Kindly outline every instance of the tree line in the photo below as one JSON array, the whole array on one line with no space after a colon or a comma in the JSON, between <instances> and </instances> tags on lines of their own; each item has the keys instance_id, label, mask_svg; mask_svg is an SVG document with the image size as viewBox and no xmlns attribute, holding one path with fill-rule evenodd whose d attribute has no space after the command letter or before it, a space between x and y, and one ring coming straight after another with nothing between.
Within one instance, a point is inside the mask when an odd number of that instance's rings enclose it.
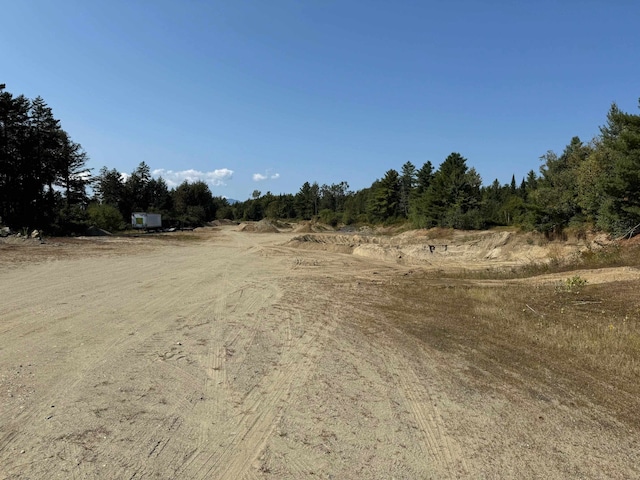
<instances>
[{"instance_id":1,"label":"tree line","mask_svg":"<svg viewBox=\"0 0 640 480\"><path fill-rule=\"evenodd\" d=\"M617 235L633 235L640 227L640 115L623 112L613 103L598 136L586 143L574 136L560 155L550 151L543 155L538 174L533 169L518 183L513 175L510 183L502 184L497 180L486 186L477 172L460 153L453 152L436 168L429 160L419 167L406 161L399 170L391 169L365 189L351 191L346 180L329 185L306 181L297 193L279 194L254 192L249 200L231 203L222 197L214 196L205 182L185 182L171 189L162 178L152 178L148 164L142 162L129 176L104 166L96 176L85 166L88 158L81 146L71 140L42 98L30 100L22 95L16 97L0 88L0 216L3 223L13 228L32 227L55 233L78 233L91 224L112 231L124 229L133 211L162 213L167 226L178 225L198 226L210 220L315 219L332 225L409 223L416 228L444 227L462 229L480 229L498 226L516 226L555 235L566 229L596 228Z\"/></svg>"},{"instance_id":2,"label":"tree line","mask_svg":"<svg viewBox=\"0 0 640 480\"><path fill-rule=\"evenodd\" d=\"M573 137L560 155L550 151L543 155L538 173L531 169L518 183L513 175L510 183L502 184L497 180L483 187L481 177L460 153L452 152L436 169L429 160L419 168L410 162L404 163L400 170L390 169L369 187L356 192L350 191L347 182L329 185L305 182L296 194L278 195L254 193L253 198L232 207L235 218L258 220L266 217L277 218L319 219L331 225L361 223L384 224L409 221L416 228L440 227L462 229L481 229L499 226L515 226L552 235L560 234L567 228L578 230L594 228L617 235L633 235L640 230L640 115L622 112L614 102L609 110L599 135L586 144L578 137Z\"/></svg>"},{"instance_id":3,"label":"tree line","mask_svg":"<svg viewBox=\"0 0 640 480\"><path fill-rule=\"evenodd\" d=\"M123 175L115 169L102 168L97 176L86 166L89 157L80 144L73 141L54 116L52 110L40 96L32 100L23 95L15 96L4 90L5 86L0 84L0 223L19 231L37 229L53 234L82 234L91 224L112 231L125 229L133 211L162 212L168 225L199 225L218 216L233 217L227 210L230 206L226 199L214 196L205 182L184 183L170 190L164 180L152 178L149 166L143 162L129 175Z\"/></svg>"}]
</instances>

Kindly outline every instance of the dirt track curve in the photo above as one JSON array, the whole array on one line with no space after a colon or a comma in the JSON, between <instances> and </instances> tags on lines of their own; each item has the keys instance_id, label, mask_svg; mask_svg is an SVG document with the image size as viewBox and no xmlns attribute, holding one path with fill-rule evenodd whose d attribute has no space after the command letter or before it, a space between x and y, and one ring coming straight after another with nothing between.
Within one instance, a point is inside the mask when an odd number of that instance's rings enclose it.
<instances>
[{"instance_id":1,"label":"dirt track curve","mask_svg":"<svg viewBox=\"0 0 640 480\"><path fill-rule=\"evenodd\" d=\"M347 254L289 248L285 243L294 234L251 234L226 227L209 230L196 241L119 244L101 254L69 256L2 267L0 284L0 479L290 479L619 478L640 478L639 447L635 433L624 436L617 428L601 430L601 421L585 413L573 412L552 399L540 400L523 391L471 389L464 379L470 367L457 356L425 347L389 326L370 300L367 286L402 273L404 266Z\"/></svg>"}]
</instances>

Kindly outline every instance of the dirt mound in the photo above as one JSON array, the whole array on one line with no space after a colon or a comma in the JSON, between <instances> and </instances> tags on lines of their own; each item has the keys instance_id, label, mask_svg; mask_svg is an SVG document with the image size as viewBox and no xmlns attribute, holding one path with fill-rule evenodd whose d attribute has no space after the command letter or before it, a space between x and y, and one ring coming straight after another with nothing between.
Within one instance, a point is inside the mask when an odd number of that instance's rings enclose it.
<instances>
[{"instance_id":1,"label":"dirt mound","mask_svg":"<svg viewBox=\"0 0 640 480\"><path fill-rule=\"evenodd\" d=\"M213 221L208 224L210 226L216 227L217 226L236 225L239 223L237 222L232 220L226 219L218 219Z\"/></svg>"},{"instance_id":2,"label":"dirt mound","mask_svg":"<svg viewBox=\"0 0 640 480\"><path fill-rule=\"evenodd\" d=\"M316 222L307 221L305 222L301 222L296 226L294 227L293 232L298 233L320 233L334 230L330 227Z\"/></svg>"},{"instance_id":3,"label":"dirt mound","mask_svg":"<svg viewBox=\"0 0 640 480\"><path fill-rule=\"evenodd\" d=\"M279 229L272 221L265 219L261 220L261 221L253 223L244 223L240 225L238 230L242 232L261 233L279 233Z\"/></svg>"},{"instance_id":4,"label":"dirt mound","mask_svg":"<svg viewBox=\"0 0 640 480\"><path fill-rule=\"evenodd\" d=\"M314 231L311 222L302 222L295 227L294 227L293 231L297 233L310 233Z\"/></svg>"},{"instance_id":5,"label":"dirt mound","mask_svg":"<svg viewBox=\"0 0 640 480\"><path fill-rule=\"evenodd\" d=\"M591 247L593 241L573 239L561 241L549 241L539 234L529 233L520 233L514 230L463 231L448 229L412 230L393 235L357 234L314 234L307 231L312 227L304 225L301 233L308 233L294 238L288 244L293 247L317 250L338 251L352 254L357 256L410 265L441 266L447 265L465 268L480 268L488 264L505 266L547 262L571 258L579 255L583 251Z\"/></svg>"},{"instance_id":6,"label":"dirt mound","mask_svg":"<svg viewBox=\"0 0 640 480\"><path fill-rule=\"evenodd\" d=\"M294 237L287 244L287 246L309 250L320 250L343 253L354 253L354 249L360 245L367 242L367 238L357 235L323 234L307 234Z\"/></svg>"}]
</instances>

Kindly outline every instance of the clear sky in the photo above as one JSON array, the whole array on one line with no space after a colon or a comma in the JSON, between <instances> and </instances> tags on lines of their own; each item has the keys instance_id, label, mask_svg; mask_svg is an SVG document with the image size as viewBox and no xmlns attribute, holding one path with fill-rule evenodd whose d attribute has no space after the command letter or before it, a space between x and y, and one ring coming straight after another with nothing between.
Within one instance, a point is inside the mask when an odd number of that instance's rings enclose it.
<instances>
[{"instance_id":1,"label":"clear sky","mask_svg":"<svg viewBox=\"0 0 640 480\"><path fill-rule=\"evenodd\" d=\"M331 184L347 181L353 190L365 188L391 168L399 170L407 160L420 167L429 159L436 167L452 152L460 152L488 185L495 179L507 184L515 173L518 182L532 169L538 172L541 156L549 150L560 153L576 134L585 142L597 135L612 101L622 109L636 114L640 92L640 1L636 0L475 0L223 0L19 0L0 4L0 80L13 95L42 96L68 133L87 150L95 174L103 165L130 174L142 160L174 186L185 179L208 181L213 194L243 200L256 188L264 193L296 193L305 181Z\"/></svg>"}]
</instances>

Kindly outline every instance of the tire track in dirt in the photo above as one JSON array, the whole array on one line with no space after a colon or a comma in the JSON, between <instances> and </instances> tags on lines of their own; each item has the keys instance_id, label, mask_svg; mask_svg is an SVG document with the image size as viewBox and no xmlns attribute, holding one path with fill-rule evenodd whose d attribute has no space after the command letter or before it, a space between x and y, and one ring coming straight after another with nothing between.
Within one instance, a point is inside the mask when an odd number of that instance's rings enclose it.
<instances>
[{"instance_id":1,"label":"tire track in dirt","mask_svg":"<svg viewBox=\"0 0 640 480\"><path fill-rule=\"evenodd\" d=\"M202 418L194 432L196 437L195 446L174 451L165 461L175 473L194 462L201 456L217 449L216 443L220 427L230 415L230 388L228 384L226 364L231 355L227 339L233 332L233 328L237 326L233 320L236 306L231 304L230 300L235 293L243 297L243 289L237 286L238 280L231 273L235 265L247 252L235 248L224 257L223 263L216 265L216 280L213 285L216 291L210 291L213 295L207 300L203 314L207 320L204 324L197 324L206 327L208 347L202 365L204 374L203 379L198 388L202 391L201 402L195 407L194 416ZM160 441L165 444L170 441L170 437Z\"/></svg>"},{"instance_id":2,"label":"tire track in dirt","mask_svg":"<svg viewBox=\"0 0 640 480\"><path fill-rule=\"evenodd\" d=\"M83 359L78 365L73 357L62 361L74 365L72 369L66 368L54 368L58 378L53 388L41 393L39 398L46 394L47 399L43 402L35 401L35 407L25 408L18 416L4 409L1 417L6 420L8 416L15 418L2 422L5 433L0 441L0 448L4 448L17 434L24 439L21 443L33 444L42 441L42 431L31 432L32 428L25 428L25 425L40 424L39 416L44 420L50 414L51 403L59 407L69 403L68 398L73 398L76 390L89 378L99 377L102 370L118 369L117 364L138 356L137 351L145 343L144 338L150 339L151 344L157 343L153 334L150 338L146 332L155 330L162 325L162 321L171 310L176 298L187 297L196 284L198 280L182 278L178 285L172 286L172 295L159 295L135 297L133 293L138 290L139 281L130 275L130 265L125 263L115 267L108 281L101 278L100 288L113 289L112 284L126 280L120 285L128 293L129 303L136 302L133 311L147 311L147 316L143 320L132 325L136 335L120 335L108 337L106 344L99 339L79 357L79 351L73 356ZM66 307L72 313L55 322L54 327L72 330L76 338L94 338L98 331L94 322L83 322L84 310L98 309L102 299L98 299L93 303L84 303L82 312L74 306ZM40 340L31 335L30 339L36 343L32 347L38 351L46 351L51 342L49 336L43 335ZM121 331L130 327L123 324L128 319L126 314L112 324ZM154 429L149 432L132 432L139 437L144 446L144 437L153 435ZM46 448L54 454L57 443L54 437ZM120 465L131 463L126 455L116 459ZM185 311L188 315L194 313L199 306L195 305ZM3 462L6 468L12 469L13 461ZM60 418L62 411L57 409L54 423ZM68 288L81 289L80 285L72 285ZM117 311L126 311L127 304ZM147 345L142 350L148 351L151 347ZM177 406L184 408L188 404L183 403ZM74 407L68 405L67 410L72 411ZM86 429L93 428L87 424ZM18 331L23 329L18 325Z\"/></svg>"},{"instance_id":3,"label":"tire track in dirt","mask_svg":"<svg viewBox=\"0 0 640 480\"><path fill-rule=\"evenodd\" d=\"M188 316L197 312L209 320L202 326L207 326L211 338L204 367L203 380L188 374L182 373L183 377L189 381L184 388L202 392L199 396L200 402L194 397L196 393L192 394L190 399L183 399L182 395L174 398L176 405L158 428L136 434L146 446L139 452L138 461L127 464L125 457L118 462L128 466L122 473L134 471L134 475L144 475L148 470L150 458L159 463L166 464L169 470L177 471L187 458L191 457L201 449L210 448L208 435L213 421L219 416L224 418L226 405L224 394L226 385L226 370L224 366L227 355L226 347L221 343L215 341L224 329L220 320L223 315L228 293L232 288L225 273L222 279L221 293L217 294L213 303L210 299L204 302L205 308L197 305L183 312ZM196 415L203 405L211 405L211 399L220 407L210 408L197 429L198 435L195 449L186 445L182 445L165 455L165 448L172 440L175 433L172 428L166 428L166 424L173 419L172 426L176 423L176 419L186 417L192 410ZM146 346L143 351L153 350L153 346ZM180 427L184 422L179 421L176 428ZM158 436L160 428L162 426L162 435ZM167 335L160 333L159 338ZM227 272L225 268L217 270ZM216 280L216 286L221 284ZM194 292L184 292L188 295ZM191 435L186 431L186 437Z\"/></svg>"},{"instance_id":4,"label":"tire track in dirt","mask_svg":"<svg viewBox=\"0 0 640 480\"><path fill-rule=\"evenodd\" d=\"M30 403L35 406L28 408L21 408L11 420L3 422L3 429L19 431L21 436L33 437L28 443L37 442L41 434L40 430L32 433L25 429L23 425L40 425L43 421L51 418L51 405L61 405L67 396L67 392L73 391L92 369L96 363L100 363L104 358L112 355L116 348L125 346L132 342L128 337L123 342L116 338L106 343L101 349L88 349L79 368L50 368L60 362L54 357L52 362L46 366L48 372L56 371L55 387L45 392L47 399L33 398ZM79 338L91 337L97 331L94 323L81 321L85 316L84 312L67 308L61 317L51 317L47 319L57 324L57 329L64 332L73 330L75 336ZM40 337L31 337L31 350L37 352L50 350L53 342L47 333L52 327L45 323L46 327L37 328L44 334ZM2 417L6 417L11 414L11 410L2 412ZM55 284L50 289L50 294L56 295ZM5 446L7 438L0 439L0 445ZM23 335L21 331L24 327L18 325L15 329ZM82 285L74 286L78 291L82 291ZM14 288L20 288L21 283L15 283ZM100 285L109 285L104 282ZM25 289L30 289L25 285Z\"/></svg>"},{"instance_id":5,"label":"tire track in dirt","mask_svg":"<svg viewBox=\"0 0 640 480\"><path fill-rule=\"evenodd\" d=\"M202 419L195 428L192 424L185 436L189 437L195 437L194 445L186 445L176 450L164 460L170 469L176 472L184 465L191 463L201 452L210 448L212 425L220 424L226 415L227 382L225 365L227 353L224 343L219 339L223 337L226 327L222 320L229 293L231 289L228 273L229 269L229 262L225 261L222 265L216 265L216 280L214 284L216 291L206 301L201 315L205 318L205 323L198 325L205 328L207 349L202 362L202 377L194 381L193 387L202 392L200 396L200 402L196 402L191 407L194 416ZM166 444L172 439L168 431L167 435L160 440ZM180 411L181 415L186 416L187 411ZM164 451L160 451L157 456L162 455ZM200 410L205 411L201 416Z\"/></svg>"},{"instance_id":6,"label":"tire track in dirt","mask_svg":"<svg viewBox=\"0 0 640 480\"><path fill-rule=\"evenodd\" d=\"M220 288L219 293L213 304L213 317L210 322L209 337L210 344L207 357L205 383L203 388L207 409L205 417L200 426L199 439L195 449L200 450L208 443L209 432L211 423L220 423L220 418L224 418L223 414L226 401L226 373L225 364L227 352L223 342L219 338L219 331L227 301L229 286L228 272L229 268L226 264L221 273Z\"/></svg>"},{"instance_id":7,"label":"tire track in dirt","mask_svg":"<svg viewBox=\"0 0 640 480\"><path fill-rule=\"evenodd\" d=\"M418 376L410 363L395 352L388 352L385 356L387 368L399 386L398 392L404 399L419 429L422 449L425 455L431 460L431 464L438 473L440 478L458 478L466 476L469 472L461 449L457 442L447 434L446 427L438 410L437 404L422 380Z\"/></svg>"},{"instance_id":8,"label":"tire track in dirt","mask_svg":"<svg viewBox=\"0 0 640 480\"><path fill-rule=\"evenodd\" d=\"M335 328L335 323L317 324L309 329L297 340L290 344L290 331L285 327L283 343L290 346L282 355L278 364L274 366L268 374L261 377L258 384L249 390L235 407L236 417L230 419L222 429L224 431L234 430L232 438L224 450L212 452L203 462L195 462L179 473L185 477L201 479L215 478L220 479L239 479L249 472L253 462L259 457L269 438L273 433L280 419L284 408L282 400L288 397L291 391L306 380L315 367L314 361L318 356L320 347L319 336L330 334Z\"/></svg>"},{"instance_id":9,"label":"tire track in dirt","mask_svg":"<svg viewBox=\"0 0 640 480\"><path fill-rule=\"evenodd\" d=\"M237 248L218 269L222 276L218 284L217 294L212 306L213 316L209 331L209 347L205 367L207 373L204 386L205 410L199 431L197 446L178 470L182 472L194 471L218 456L228 442L224 441L217 445L221 432L237 431L239 427L233 419L232 409L232 387L228 381L227 362L232 361L237 363L243 361L243 351L250 347L259 326L256 321L254 312L265 308L278 297L276 286L248 283L246 278L234 272L240 263L248 261L246 255L256 255L253 248Z\"/></svg>"}]
</instances>

